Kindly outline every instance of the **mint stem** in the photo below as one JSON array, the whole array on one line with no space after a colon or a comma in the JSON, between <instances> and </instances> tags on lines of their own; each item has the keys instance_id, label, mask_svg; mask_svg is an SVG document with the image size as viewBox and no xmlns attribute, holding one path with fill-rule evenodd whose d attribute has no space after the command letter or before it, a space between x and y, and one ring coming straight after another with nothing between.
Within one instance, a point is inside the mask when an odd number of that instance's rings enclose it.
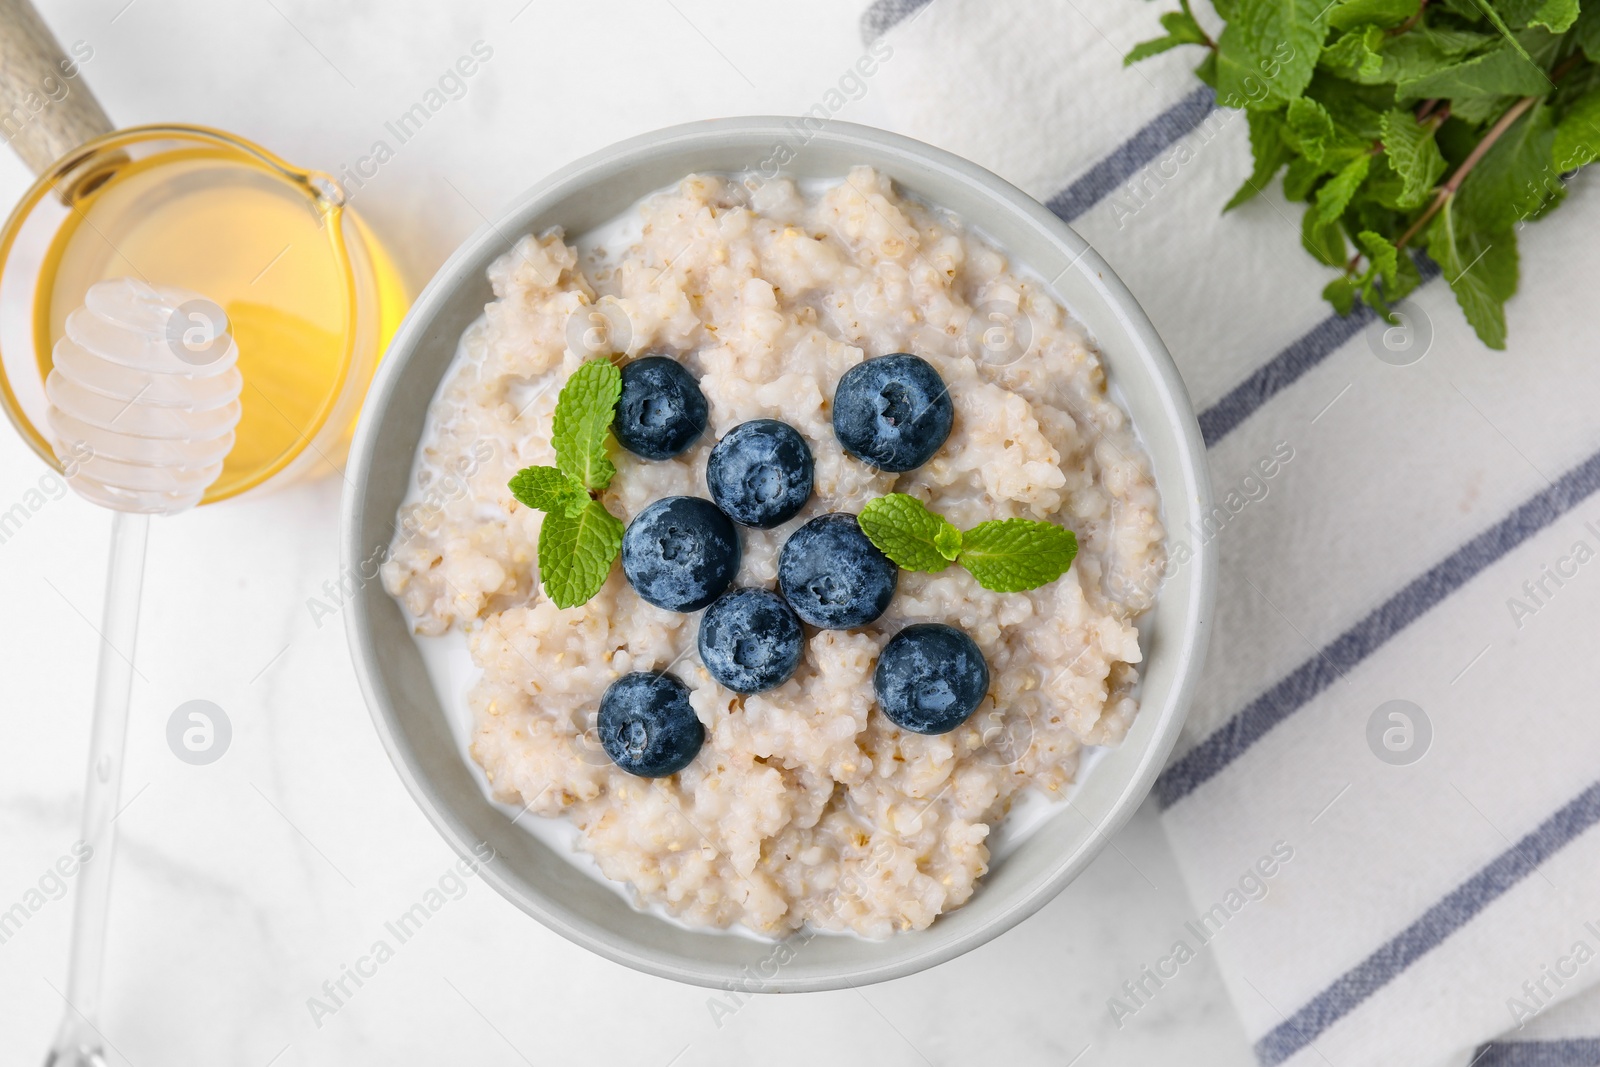
<instances>
[{"instance_id":1,"label":"mint stem","mask_svg":"<svg viewBox=\"0 0 1600 1067\"><path fill-rule=\"evenodd\" d=\"M1428 0L1421 0L1417 12L1395 27L1388 31L1388 35L1392 37L1401 35L1409 31L1421 22L1427 7Z\"/></svg>"},{"instance_id":2,"label":"mint stem","mask_svg":"<svg viewBox=\"0 0 1600 1067\"><path fill-rule=\"evenodd\" d=\"M1545 96L1541 95L1523 97L1503 115L1480 141L1438 192L1426 211L1409 227L1396 244L1397 249L1403 248L1459 189L1463 181L1493 145L1517 119ZM1553 70L1549 78L1552 84L1558 82L1575 66L1582 61L1582 53L1575 52ZM1444 110L1447 117L1448 104Z\"/></svg>"},{"instance_id":3,"label":"mint stem","mask_svg":"<svg viewBox=\"0 0 1600 1067\"><path fill-rule=\"evenodd\" d=\"M1179 0L1180 7L1184 13L1188 15L1197 28L1200 22L1195 18L1192 11L1190 0ZM1217 51L1218 47L1214 40L1201 28L1200 32L1203 39L1203 44L1213 52Z\"/></svg>"},{"instance_id":4,"label":"mint stem","mask_svg":"<svg viewBox=\"0 0 1600 1067\"><path fill-rule=\"evenodd\" d=\"M1414 236L1422 229L1455 193L1472 170L1494 144L1517 119L1543 97L1529 96L1521 99L1506 112L1480 141L1447 181L1439 189L1429 206L1396 242L1396 249L1403 249Z\"/></svg>"}]
</instances>

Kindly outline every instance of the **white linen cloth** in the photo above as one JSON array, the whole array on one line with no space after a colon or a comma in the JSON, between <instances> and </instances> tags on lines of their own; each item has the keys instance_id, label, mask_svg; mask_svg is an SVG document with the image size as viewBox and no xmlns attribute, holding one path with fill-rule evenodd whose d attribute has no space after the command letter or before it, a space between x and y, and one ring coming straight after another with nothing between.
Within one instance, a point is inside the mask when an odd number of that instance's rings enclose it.
<instances>
[{"instance_id":1,"label":"white linen cloth","mask_svg":"<svg viewBox=\"0 0 1600 1067\"><path fill-rule=\"evenodd\" d=\"M1494 353L1477 342L1444 283L1433 276L1408 302L1409 334L1334 316L1318 296L1329 275L1299 245L1300 204L1285 203L1277 187L1223 218L1219 210L1250 169L1246 125L1238 113L1217 110L1190 70L1203 52L1186 47L1126 69L1121 58L1176 2L1132 0L879 0L863 17L864 34L893 46L871 88L893 127L987 165L1054 208L1099 250L1140 299L1170 347L1202 418L1221 517L1212 531L1170 531L1173 538L1215 537L1222 565L1216 626L1204 682L1157 796L1195 911L1165 956L1130 963L1128 986L1106 991L1106 1010L1128 1027L1166 982L1181 981L1185 952L1213 952L1261 1063L1301 1065L1600 1065L1600 672L1600 379L1594 297L1600 278L1600 189L1583 173L1553 216L1521 229L1522 290L1509 306L1510 350Z\"/></svg>"}]
</instances>

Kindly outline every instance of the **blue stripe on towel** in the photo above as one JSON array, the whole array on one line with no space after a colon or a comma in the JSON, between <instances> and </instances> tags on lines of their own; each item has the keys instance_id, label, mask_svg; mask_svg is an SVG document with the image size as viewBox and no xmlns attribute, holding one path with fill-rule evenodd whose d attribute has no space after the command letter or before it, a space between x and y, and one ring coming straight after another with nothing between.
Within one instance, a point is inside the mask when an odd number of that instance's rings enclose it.
<instances>
[{"instance_id":1,"label":"blue stripe on towel","mask_svg":"<svg viewBox=\"0 0 1600 1067\"><path fill-rule=\"evenodd\" d=\"M1324 360L1373 321L1374 313L1364 305L1359 305L1350 316L1330 314L1260 367L1210 408L1200 414L1199 424L1206 446L1212 447L1274 396ZM1423 255L1415 257L1424 283L1439 276L1441 269L1430 259Z\"/></svg>"},{"instance_id":2,"label":"blue stripe on towel","mask_svg":"<svg viewBox=\"0 0 1600 1067\"><path fill-rule=\"evenodd\" d=\"M1202 85L1142 127L1131 137L1063 190L1048 200L1045 206L1069 224L1114 191L1168 147L1200 126L1215 109L1215 98L1211 89Z\"/></svg>"},{"instance_id":3,"label":"blue stripe on towel","mask_svg":"<svg viewBox=\"0 0 1600 1067\"><path fill-rule=\"evenodd\" d=\"M1538 1041L1498 1042L1482 1045L1472 1063L1472 1067L1600 1067L1600 1038L1577 1038L1573 1039Z\"/></svg>"},{"instance_id":4,"label":"blue stripe on towel","mask_svg":"<svg viewBox=\"0 0 1600 1067\"><path fill-rule=\"evenodd\" d=\"M1377 650L1387 641L1481 572L1600 489L1600 453L1596 453L1424 573L1305 661L1180 758L1171 763L1157 780L1156 794L1165 808L1184 798L1243 754L1252 744Z\"/></svg>"},{"instance_id":5,"label":"blue stripe on towel","mask_svg":"<svg viewBox=\"0 0 1600 1067\"><path fill-rule=\"evenodd\" d=\"M864 43L870 45L889 30L926 6L932 0L877 0L862 14L860 22L860 31Z\"/></svg>"},{"instance_id":6,"label":"blue stripe on towel","mask_svg":"<svg viewBox=\"0 0 1600 1067\"><path fill-rule=\"evenodd\" d=\"M1313 1043L1318 1036L1495 901L1576 837L1600 821L1600 783L1595 783L1429 909L1411 925L1341 977L1255 1044L1255 1053L1264 1067L1274 1067ZM1542 1062L1504 1060L1508 1063ZM1559 1060L1564 1066L1577 1061Z\"/></svg>"}]
</instances>

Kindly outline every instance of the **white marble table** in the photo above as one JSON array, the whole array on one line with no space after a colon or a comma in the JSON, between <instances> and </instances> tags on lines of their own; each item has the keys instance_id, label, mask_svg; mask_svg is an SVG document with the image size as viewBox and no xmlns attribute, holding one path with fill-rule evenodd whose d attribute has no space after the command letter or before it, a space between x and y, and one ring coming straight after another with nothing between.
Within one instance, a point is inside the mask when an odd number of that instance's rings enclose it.
<instances>
[{"instance_id":1,"label":"white marble table","mask_svg":"<svg viewBox=\"0 0 1600 1067\"><path fill-rule=\"evenodd\" d=\"M1209 958L1196 962L1118 1029L1106 1001L1179 933L1190 908L1153 811L1142 812L1089 872L1035 918L992 944L928 973L861 991L755 999L731 1016L710 1010L706 991L635 974L564 942L473 881L332 1015L314 1022L307 1003L450 867L453 858L406 795L378 745L348 662L341 618L316 619L306 606L336 575L337 478L154 524L137 667L103 1031L124 1063L142 1066L389 1063L812 1064L854 1064L1247 1065L1250 1053ZM118 123L182 120L236 130L299 162L336 172L369 153L372 142L477 40L494 49L485 69L361 190L356 205L389 241L414 288L489 213L549 169L618 138L698 116L805 111L857 57L859 0L808 2L498 0L317 4L304 0L61 0L40 5L60 38L93 46L84 74ZM0 911L25 897L74 842L108 528L108 517L73 497L36 493L45 469L8 433L0 436L0 512L22 502L28 517L0 543L0 647L5 648L5 726L0 743ZM60 1013L71 898L46 901L0 948L0 1062L36 1063ZM166 747L165 722L177 704L202 697L224 708L235 731L228 753L209 767L181 763ZM0 198L9 204L26 187L26 173L7 151L0 160ZM870 92L840 117L882 123Z\"/></svg>"}]
</instances>

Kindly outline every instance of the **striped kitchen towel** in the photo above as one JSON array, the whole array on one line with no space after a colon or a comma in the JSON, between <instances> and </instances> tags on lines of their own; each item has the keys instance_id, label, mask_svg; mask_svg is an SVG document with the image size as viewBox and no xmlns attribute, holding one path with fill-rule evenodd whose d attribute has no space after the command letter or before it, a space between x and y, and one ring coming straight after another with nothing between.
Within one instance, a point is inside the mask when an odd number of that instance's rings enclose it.
<instances>
[{"instance_id":1,"label":"striped kitchen towel","mask_svg":"<svg viewBox=\"0 0 1600 1067\"><path fill-rule=\"evenodd\" d=\"M1125 68L1121 59L1171 4L1124 0L1038 0L1000 7L983 0L877 0L862 26L893 45L873 88L892 126L987 165L1039 198L1092 242L1139 297L1171 349L1200 413L1219 510L1200 528L1170 530L1172 541L1214 541L1221 560L1219 600L1207 674L1157 796L1196 916L1124 986L1106 993L1115 1026L1130 1026L1196 952L1213 952L1259 1060L1266 1065L1600 1065L1600 654L1600 373L1593 294L1600 288L1600 188L1580 174L1561 210L1521 232L1523 291L1509 306L1510 350L1497 354L1478 343L1432 265L1395 328L1362 314L1340 319L1318 297L1328 275L1299 246L1300 210L1274 190L1224 217L1219 210L1250 169L1246 124L1192 77L1193 48Z\"/></svg>"}]
</instances>

